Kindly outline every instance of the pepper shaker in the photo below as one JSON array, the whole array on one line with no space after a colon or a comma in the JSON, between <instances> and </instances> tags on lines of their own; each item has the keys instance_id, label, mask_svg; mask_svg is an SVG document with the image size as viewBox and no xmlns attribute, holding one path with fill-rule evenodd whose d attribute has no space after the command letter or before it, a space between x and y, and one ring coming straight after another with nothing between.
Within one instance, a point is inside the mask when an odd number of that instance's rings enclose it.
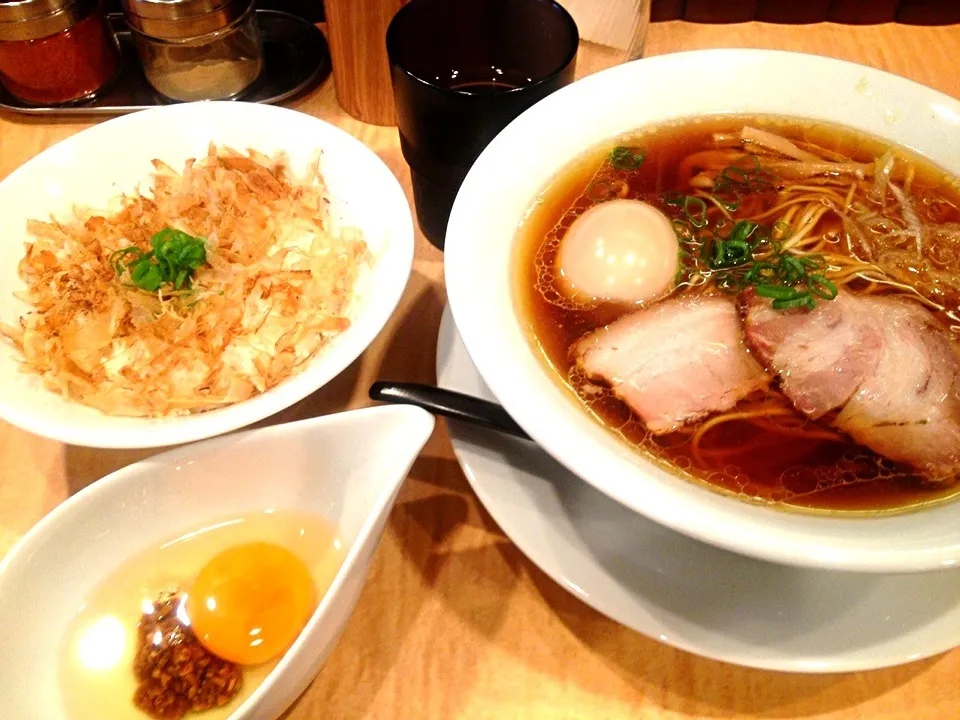
<instances>
[{"instance_id":1,"label":"pepper shaker","mask_svg":"<svg viewBox=\"0 0 960 720\"><path fill-rule=\"evenodd\" d=\"M123 0L124 11L133 34L147 80L162 96L181 101L220 100L238 96L258 78L262 69L262 48L256 21L253 0Z\"/></svg>"}]
</instances>

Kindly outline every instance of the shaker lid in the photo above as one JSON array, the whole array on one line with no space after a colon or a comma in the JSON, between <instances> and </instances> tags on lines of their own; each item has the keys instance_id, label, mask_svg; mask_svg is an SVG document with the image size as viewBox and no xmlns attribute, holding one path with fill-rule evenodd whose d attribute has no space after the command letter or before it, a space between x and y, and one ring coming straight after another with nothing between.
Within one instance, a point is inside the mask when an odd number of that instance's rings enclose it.
<instances>
[{"instance_id":1,"label":"shaker lid","mask_svg":"<svg viewBox=\"0 0 960 720\"><path fill-rule=\"evenodd\" d=\"M253 0L123 0L123 7L128 23L137 30L148 36L171 39L196 37L220 30L242 16L252 4Z\"/></svg>"},{"instance_id":2,"label":"shaker lid","mask_svg":"<svg viewBox=\"0 0 960 720\"><path fill-rule=\"evenodd\" d=\"M31 40L49 36L70 28L86 16L97 7L98 0L0 0L0 41L16 41Z\"/></svg>"}]
</instances>

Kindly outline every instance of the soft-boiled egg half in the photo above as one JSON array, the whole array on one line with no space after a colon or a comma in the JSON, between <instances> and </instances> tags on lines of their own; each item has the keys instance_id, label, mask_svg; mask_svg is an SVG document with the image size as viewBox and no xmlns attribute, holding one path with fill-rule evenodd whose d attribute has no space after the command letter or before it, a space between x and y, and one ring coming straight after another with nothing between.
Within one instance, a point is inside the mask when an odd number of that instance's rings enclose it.
<instances>
[{"instance_id":1,"label":"soft-boiled egg half","mask_svg":"<svg viewBox=\"0 0 960 720\"><path fill-rule=\"evenodd\" d=\"M649 204L638 200L616 199L591 207L574 221L560 242L556 261L559 288L573 299L596 300L626 303L642 303L657 299L673 288L678 268L679 244L671 222L661 211Z\"/></svg>"}]
</instances>

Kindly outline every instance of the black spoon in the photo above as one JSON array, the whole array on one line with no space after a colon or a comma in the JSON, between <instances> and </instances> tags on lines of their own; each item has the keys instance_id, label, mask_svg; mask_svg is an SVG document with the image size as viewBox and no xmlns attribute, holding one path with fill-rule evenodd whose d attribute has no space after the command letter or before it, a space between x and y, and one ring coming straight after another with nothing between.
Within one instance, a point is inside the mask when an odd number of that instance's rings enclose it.
<instances>
[{"instance_id":1,"label":"black spoon","mask_svg":"<svg viewBox=\"0 0 960 720\"><path fill-rule=\"evenodd\" d=\"M430 385L417 383L377 381L371 387L369 393L371 399L388 403L416 405L434 414L456 419L513 435L525 439L531 439L500 405L476 397Z\"/></svg>"}]
</instances>

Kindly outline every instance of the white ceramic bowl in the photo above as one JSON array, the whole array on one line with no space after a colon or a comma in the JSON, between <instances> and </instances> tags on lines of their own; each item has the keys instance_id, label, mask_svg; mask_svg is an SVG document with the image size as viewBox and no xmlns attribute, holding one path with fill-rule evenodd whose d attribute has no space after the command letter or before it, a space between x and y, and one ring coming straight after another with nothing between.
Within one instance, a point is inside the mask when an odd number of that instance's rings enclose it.
<instances>
[{"instance_id":1,"label":"white ceramic bowl","mask_svg":"<svg viewBox=\"0 0 960 720\"><path fill-rule=\"evenodd\" d=\"M210 141L240 149L252 148L268 154L285 151L295 171L303 171L322 148L321 171L328 183L333 215L338 224L360 227L375 257L372 269L362 278L351 311L352 326L320 351L300 373L259 395L235 405L187 417L152 419L111 417L47 391L38 377L18 372L16 349L7 341L0 342L0 418L35 433L78 445L101 447L154 447L193 441L244 426L286 408L323 386L359 356L386 324L405 288L412 265L414 242L412 220L404 192L386 165L358 140L328 123L292 110L266 105L229 102L170 105L117 118L83 131L42 152L0 183L0 321L13 325L30 307L13 297L13 291L25 287L17 275L17 264L23 256L27 219L69 213L73 204L102 208L109 198L148 183L153 159L159 158L178 170L187 158L204 155Z\"/></svg>"},{"instance_id":2,"label":"white ceramic bowl","mask_svg":"<svg viewBox=\"0 0 960 720\"><path fill-rule=\"evenodd\" d=\"M519 223L550 179L581 152L621 133L665 120L728 113L770 113L826 120L850 126L914 149L954 174L960 176L960 102L908 80L862 66L820 57L774 51L714 50L660 56L623 65L586 78L546 98L514 121L486 148L465 179L451 213L445 244L446 284L454 317L470 354L486 383L517 422L557 460L610 497L662 524L706 542L745 554L787 564L859 571L887 572L936 570L960 563L960 502L898 516L869 518L833 517L779 511L741 502L678 479L640 456L588 417L548 373L529 347L512 301L511 250Z\"/></svg>"},{"instance_id":3,"label":"white ceramic bowl","mask_svg":"<svg viewBox=\"0 0 960 720\"><path fill-rule=\"evenodd\" d=\"M434 428L433 416L414 407L383 407L350 412L239 433L173 450L112 473L61 504L25 535L0 564L0 595L3 599L0 627L4 659L0 666L0 691L4 717L66 720L57 678L58 652L67 625L82 600L106 576L133 555L170 538L223 519L273 508L316 513L335 524L348 551L338 575L303 631L261 686L230 716L230 720L265 720L279 716L307 687L334 646L353 609L396 496L410 466Z\"/></svg>"}]
</instances>

